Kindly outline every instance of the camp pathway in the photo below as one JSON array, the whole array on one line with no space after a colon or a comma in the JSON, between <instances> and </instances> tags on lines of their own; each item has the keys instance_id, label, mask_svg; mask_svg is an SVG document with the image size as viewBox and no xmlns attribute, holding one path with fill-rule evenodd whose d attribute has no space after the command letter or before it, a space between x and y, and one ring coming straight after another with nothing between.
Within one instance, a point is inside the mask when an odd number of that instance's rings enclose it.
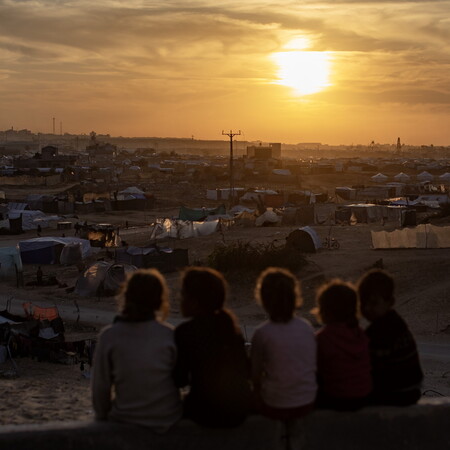
<instances>
[{"instance_id":1,"label":"camp pathway","mask_svg":"<svg viewBox=\"0 0 450 450\"><path fill-rule=\"evenodd\" d=\"M79 319L80 323L104 326L113 322L114 318L117 313L114 311L109 311L83 306L78 311L74 305L58 305L58 311L63 320L74 322ZM417 338L418 347L421 358L434 361L439 361L445 363L450 363L450 337L446 337L440 336L439 338L435 337L421 337ZM19 315L23 315L23 304L27 301L13 298L10 304L10 312ZM251 340L256 327L246 325L244 332L246 339ZM175 326L182 322L184 319L169 318L168 322ZM54 307L55 305L51 303L43 301L39 301L39 307Z\"/></svg>"}]
</instances>

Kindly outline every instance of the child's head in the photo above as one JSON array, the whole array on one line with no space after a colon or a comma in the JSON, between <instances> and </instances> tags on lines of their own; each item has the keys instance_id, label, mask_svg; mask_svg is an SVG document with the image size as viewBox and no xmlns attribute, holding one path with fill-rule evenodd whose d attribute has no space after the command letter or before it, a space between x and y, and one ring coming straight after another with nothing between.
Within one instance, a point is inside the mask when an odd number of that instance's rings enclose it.
<instances>
[{"instance_id":1,"label":"child's head","mask_svg":"<svg viewBox=\"0 0 450 450\"><path fill-rule=\"evenodd\" d=\"M374 269L363 275L358 284L358 290L361 307L361 311L363 315L367 320L372 321L386 314L393 306L395 302L394 293L394 280L387 272L378 269Z\"/></svg>"},{"instance_id":2,"label":"child's head","mask_svg":"<svg viewBox=\"0 0 450 450\"><path fill-rule=\"evenodd\" d=\"M261 303L273 322L287 322L291 320L293 316L295 308L301 306L302 302L300 287L300 283L292 273L286 269L271 267L263 271L257 279L255 290L255 297L259 303Z\"/></svg>"},{"instance_id":3,"label":"child's head","mask_svg":"<svg viewBox=\"0 0 450 450\"><path fill-rule=\"evenodd\" d=\"M317 314L319 321L326 325L334 324L338 323L352 326L356 326L358 322L358 304L356 291L352 285L337 279L324 285L318 290L316 298L317 308L314 312Z\"/></svg>"},{"instance_id":4,"label":"child's head","mask_svg":"<svg viewBox=\"0 0 450 450\"><path fill-rule=\"evenodd\" d=\"M166 282L160 272L154 269L142 269L133 273L122 287L120 307L120 312L124 318L135 321L155 319L158 311L163 319L167 317L169 309L168 290Z\"/></svg>"},{"instance_id":5,"label":"child's head","mask_svg":"<svg viewBox=\"0 0 450 450\"><path fill-rule=\"evenodd\" d=\"M189 317L206 314L211 314L223 309L226 297L227 285L225 279L221 273L213 269L205 267L189 267L183 272L182 279L182 286L181 290L182 294L181 307L182 313L185 317Z\"/></svg>"}]
</instances>

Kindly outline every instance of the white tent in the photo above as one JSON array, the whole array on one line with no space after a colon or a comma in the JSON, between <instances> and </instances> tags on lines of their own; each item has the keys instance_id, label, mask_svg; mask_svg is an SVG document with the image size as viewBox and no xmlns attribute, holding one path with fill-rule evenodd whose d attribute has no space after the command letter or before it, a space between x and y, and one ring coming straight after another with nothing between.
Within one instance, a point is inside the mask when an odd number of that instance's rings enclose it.
<instances>
[{"instance_id":1,"label":"white tent","mask_svg":"<svg viewBox=\"0 0 450 450\"><path fill-rule=\"evenodd\" d=\"M421 181L429 181L433 180L434 176L428 172L426 171L424 171L417 175L417 179Z\"/></svg>"},{"instance_id":2,"label":"white tent","mask_svg":"<svg viewBox=\"0 0 450 450\"><path fill-rule=\"evenodd\" d=\"M388 178L387 176L381 173L379 173L371 177L371 180L375 182L380 183L385 182Z\"/></svg>"},{"instance_id":3,"label":"white tent","mask_svg":"<svg viewBox=\"0 0 450 450\"><path fill-rule=\"evenodd\" d=\"M404 173L405 172L401 172L393 177L397 181L401 182L410 180L410 176Z\"/></svg>"},{"instance_id":4,"label":"white tent","mask_svg":"<svg viewBox=\"0 0 450 450\"><path fill-rule=\"evenodd\" d=\"M440 182L449 183L450 183L450 173L448 172L444 173L443 175L439 176L439 178Z\"/></svg>"},{"instance_id":5,"label":"white tent","mask_svg":"<svg viewBox=\"0 0 450 450\"><path fill-rule=\"evenodd\" d=\"M395 230L391 232L382 231L376 232L371 230L372 244L374 249L401 248L450 248L450 227L440 227L429 224L422 224L412 228L407 228Z\"/></svg>"}]
</instances>

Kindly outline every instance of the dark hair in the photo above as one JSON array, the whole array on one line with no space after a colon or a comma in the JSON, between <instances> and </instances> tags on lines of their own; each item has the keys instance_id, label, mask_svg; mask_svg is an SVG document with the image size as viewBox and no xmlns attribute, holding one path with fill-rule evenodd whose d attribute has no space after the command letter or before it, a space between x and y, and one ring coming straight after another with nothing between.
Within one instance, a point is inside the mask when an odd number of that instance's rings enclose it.
<instances>
[{"instance_id":1,"label":"dark hair","mask_svg":"<svg viewBox=\"0 0 450 450\"><path fill-rule=\"evenodd\" d=\"M273 322L287 322L291 320L293 316L295 308L301 306L302 300L299 281L289 270L275 267L269 267L260 274L257 280L255 290L255 298L265 309Z\"/></svg>"},{"instance_id":2,"label":"dark hair","mask_svg":"<svg viewBox=\"0 0 450 450\"><path fill-rule=\"evenodd\" d=\"M182 304L183 314L190 316L197 314L208 314L216 312L222 309L224 305L226 296L227 286L226 280L221 273L214 269L205 267L189 267L182 273Z\"/></svg>"},{"instance_id":3,"label":"dark hair","mask_svg":"<svg viewBox=\"0 0 450 450\"><path fill-rule=\"evenodd\" d=\"M386 271L378 269L374 269L369 271L364 275L361 278L358 283L358 290L360 302L363 304L369 301L374 296L380 296L384 301L393 305L395 301L394 294L394 281L391 275L389 275Z\"/></svg>"},{"instance_id":4,"label":"dark hair","mask_svg":"<svg viewBox=\"0 0 450 450\"><path fill-rule=\"evenodd\" d=\"M318 289L316 297L317 307L316 313L320 321L325 324L344 323L353 326L357 326L359 315L357 293L354 287L349 283L344 282L336 278Z\"/></svg>"},{"instance_id":5,"label":"dark hair","mask_svg":"<svg viewBox=\"0 0 450 450\"><path fill-rule=\"evenodd\" d=\"M224 342L235 339L235 337L241 334L238 323L238 321L233 313L224 307L227 289L227 283L224 277L221 273L214 269L206 267L190 267L185 269L182 275L182 298L181 305L182 313L185 317L204 316L209 316L214 324L216 333Z\"/></svg>"},{"instance_id":6,"label":"dark hair","mask_svg":"<svg viewBox=\"0 0 450 450\"><path fill-rule=\"evenodd\" d=\"M121 314L125 319L134 321L147 320L156 318L156 313L160 312L163 319L167 317L169 309L168 290L166 282L164 278L158 270L154 269L142 269L133 273L123 285L120 297L120 310Z\"/></svg>"}]
</instances>

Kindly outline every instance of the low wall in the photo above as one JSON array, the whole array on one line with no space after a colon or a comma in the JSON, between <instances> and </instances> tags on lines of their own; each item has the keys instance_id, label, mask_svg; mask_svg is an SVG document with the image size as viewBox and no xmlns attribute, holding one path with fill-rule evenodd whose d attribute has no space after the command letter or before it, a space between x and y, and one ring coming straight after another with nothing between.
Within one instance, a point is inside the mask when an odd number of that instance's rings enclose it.
<instances>
[{"instance_id":1,"label":"low wall","mask_svg":"<svg viewBox=\"0 0 450 450\"><path fill-rule=\"evenodd\" d=\"M326 411L316 411L304 419L294 421L289 425L258 416L251 416L242 426L231 429L210 429L202 428L188 421L180 421L168 434L158 435L142 427L106 422L88 422L52 423L41 425L24 425L0 427L0 449L33 450L39 449L54 450L99 450L242 450L302 450L344 450L448 450L450 446L450 398L424 400L418 405L406 408L388 407L367 408L359 412L349 413ZM70 407L70 405L55 405L55 407Z\"/></svg>"}]
</instances>

